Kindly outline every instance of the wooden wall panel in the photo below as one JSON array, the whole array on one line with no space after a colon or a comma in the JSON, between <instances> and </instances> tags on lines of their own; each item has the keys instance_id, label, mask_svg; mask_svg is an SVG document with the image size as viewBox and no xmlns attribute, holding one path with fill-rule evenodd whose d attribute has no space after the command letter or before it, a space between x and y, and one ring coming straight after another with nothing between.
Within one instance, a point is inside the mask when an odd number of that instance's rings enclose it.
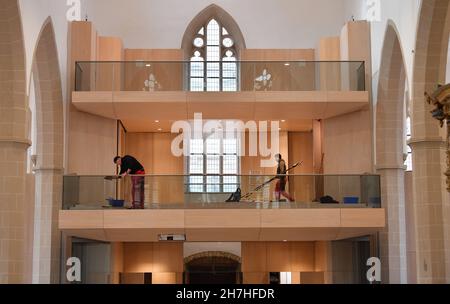
<instances>
[{"instance_id":1,"label":"wooden wall panel","mask_svg":"<svg viewBox=\"0 0 450 304\"><path fill-rule=\"evenodd\" d=\"M241 60L246 61L315 61L315 49L244 49L241 53Z\"/></svg>"},{"instance_id":2,"label":"wooden wall panel","mask_svg":"<svg viewBox=\"0 0 450 304\"><path fill-rule=\"evenodd\" d=\"M124 253L124 262L123 269L124 273L140 273L153 272L154 266L153 268L154 263L153 252L154 254L153 245L155 243L124 243L123 249Z\"/></svg>"},{"instance_id":3,"label":"wooden wall panel","mask_svg":"<svg viewBox=\"0 0 450 304\"><path fill-rule=\"evenodd\" d=\"M242 242L242 264L241 268L244 274L244 281L253 282L259 282L267 278L262 274L268 274L270 272L313 272L315 267L315 246L314 242Z\"/></svg>"},{"instance_id":4,"label":"wooden wall panel","mask_svg":"<svg viewBox=\"0 0 450 304\"><path fill-rule=\"evenodd\" d=\"M302 166L298 167L289 173L292 174L313 174L313 136L312 132L289 132L289 156L292 162L304 162ZM296 199L297 201L304 202L310 202L315 199L315 178L311 176L293 176L289 178L289 189L291 193Z\"/></svg>"},{"instance_id":5,"label":"wooden wall panel","mask_svg":"<svg viewBox=\"0 0 450 304\"><path fill-rule=\"evenodd\" d=\"M122 84L123 78L123 64L107 62L108 63L100 63L96 64L96 84L95 91L109 91L113 90L120 91L124 85ZM98 37L97 44L98 44L97 51L97 61L124 61L124 53L122 40L120 38L112 37Z\"/></svg>"},{"instance_id":6,"label":"wooden wall panel","mask_svg":"<svg viewBox=\"0 0 450 304\"><path fill-rule=\"evenodd\" d=\"M290 244L287 242L267 242L266 245L267 254L267 258L266 271L269 272L291 272L291 255Z\"/></svg>"},{"instance_id":7,"label":"wooden wall panel","mask_svg":"<svg viewBox=\"0 0 450 304\"><path fill-rule=\"evenodd\" d=\"M146 61L149 63L130 63L126 65L125 70L124 84L127 91L142 91L146 89L144 83L146 79L149 79L150 73L154 75L160 86L158 90L169 91L179 91L183 89L183 76L185 65L179 62L183 60L183 53L181 49L125 49L125 61Z\"/></svg>"},{"instance_id":8,"label":"wooden wall panel","mask_svg":"<svg viewBox=\"0 0 450 304\"><path fill-rule=\"evenodd\" d=\"M116 121L78 111L70 104L69 109L68 144L68 157L67 174L75 173L81 175L110 175L116 173L112 160L116 153L117 138L116 129ZM68 94L71 98L74 89L73 85L75 82L75 61L95 61L97 56L97 34L91 22L71 22L69 30L68 65L70 68ZM94 85L94 69L85 68L83 75L83 87L88 88Z\"/></svg>"},{"instance_id":9,"label":"wooden wall panel","mask_svg":"<svg viewBox=\"0 0 450 304\"><path fill-rule=\"evenodd\" d=\"M300 275L300 284L324 284L325 282L325 274L322 272L301 272Z\"/></svg>"},{"instance_id":10,"label":"wooden wall panel","mask_svg":"<svg viewBox=\"0 0 450 304\"><path fill-rule=\"evenodd\" d=\"M130 155L136 158L143 165L145 169L147 174L153 174L153 133L135 133L127 132L125 138L125 149L124 154Z\"/></svg>"},{"instance_id":11,"label":"wooden wall panel","mask_svg":"<svg viewBox=\"0 0 450 304\"><path fill-rule=\"evenodd\" d=\"M154 243L153 248L153 273L165 273L172 272L179 273L183 272L184 268L183 243L179 242L175 243Z\"/></svg>"},{"instance_id":12,"label":"wooden wall panel","mask_svg":"<svg viewBox=\"0 0 450 304\"><path fill-rule=\"evenodd\" d=\"M289 242L289 246L290 264L291 262L290 271L293 272L308 272L315 271L315 242Z\"/></svg>"},{"instance_id":13,"label":"wooden wall panel","mask_svg":"<svg viewBox=\"0 0 450 304\"><path fill-rule=\"evenodd\" d=\"M330 90L339 91L341 88L341 64L337 62L326 62L321 64L320 65L320 88L323 90ZM320 40L318 52L318 60L323 61L340 61L340 37L328 37Z\"/></svg>"},{"instance_id":14,"label":"wooden wall panel","mask_svg":"<svg viewBox=\"0 0 450 304\"><path fill-rule=\"evenodd\" d=\"M173 176L184 174L184 157L174 157L171 150L171 142L176 136L176 134L166 133L133 133L127 132L126 137L125 154L131 155L137 158L145 168L146 174L159 175L154 177L146 177L146 195L145 202L169 204L167 203L180 203L184 202L184 181L183 176ZM130 196L126 188L125 199Z\"/></svg>"},{"instance_id":15,"label":"wooden wall panel","mask_svg":"<svg viewBox=\"0 0 450 304\"><path fill-rule=\"evenodd\" d=\"M111 245L111 282L113 284L119 284L120 282L120 275L124 270L124 248L123 243L119 242L112 242Z\"/></svg>"},{"instance_id":16,"label":"wooden wall panel","mask_svg":"<svg viewBox=\"0 0 450 304\"><path fill-rule=\"evenodd\" d=\"M243 272L243 284L269 284L269 273L267 272Z\"/></svg>"},{"instance_id":17,"label":"wooden wall panel","mask_svg":"<svg viewBox=\"0 0 450 304\"><path fill-rule=\"evenodd\" d=\"M364 110L325 120L323 120L323 138L324 164L324 174L362 174L368 172L372 172L372 144L370 111Z\"/></svg>"},{"instance_id":18,"label":"wooden wall panel","mask_svg":"<svg viewBox=\"0 0 450 304\"><path fill-rule=\"evenodd\" d=\"M241 88L245 91L249 90L252 91L254 86L254 80L263 73L264 68L272 75L273 84L271 89L280 91L287 90L293 91L306 90L314 90L316 85L315 78L315 63L297 64L292 63L290 66L285 66L283 61L315 61L315 53L314 49L246 49L242 51L240 60L245 61L266 61L259 63L243 63L241 66ZM267 61L273 61L271 64Z\"/></svg>"},{"instance_id":19,"label":"wooden wall panel","mask_svg":"<svg viewBox=\"0 0 450 304\"><path fill-rule=\"evenodd\" d=\"M267 273L267 249L266 242L242 242L241 247L242 263L241 268L242 272L247 273Z\"/></svg>"},{"instance_id":20,"label":"wooden wall panel","mask_svg":"<svg viewBox=\"0 0 450 304\"><path fill-rule=\"evenodd\" d=\"M123 273L152 273L152 284L173 284L182 282L182 275L184 267L183 256L183 243L123 243L124 251L123 256L124 260Z\"/></svg>"}]
</instances>

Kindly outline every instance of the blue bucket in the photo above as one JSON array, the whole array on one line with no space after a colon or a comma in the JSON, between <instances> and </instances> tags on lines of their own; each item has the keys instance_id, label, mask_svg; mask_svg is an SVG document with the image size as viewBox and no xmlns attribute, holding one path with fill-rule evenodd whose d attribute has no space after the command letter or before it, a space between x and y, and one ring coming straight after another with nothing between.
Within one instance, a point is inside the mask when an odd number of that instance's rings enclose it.
<instances>
[{"instance_id":1,"label":"blue bucket","mask_svg":"<svg viewBox=\"0 0 450 304\"><path fill-rule=\"evenodd\" d=\"M344 197L344 204L358 204L359 202L359 197Z\"/></svg>"},{"instance_id":2,"label":"blue bucket","mask_svg":"<svg viewBox=\"0 0 450 304\"><path fill-rule=\"evenodd\" d=\"M110 198L106 200L108 201L110 206L115 207L124 207L124 202L126 201L122 200L118 200Z\"/></svg>"}]
</instances>

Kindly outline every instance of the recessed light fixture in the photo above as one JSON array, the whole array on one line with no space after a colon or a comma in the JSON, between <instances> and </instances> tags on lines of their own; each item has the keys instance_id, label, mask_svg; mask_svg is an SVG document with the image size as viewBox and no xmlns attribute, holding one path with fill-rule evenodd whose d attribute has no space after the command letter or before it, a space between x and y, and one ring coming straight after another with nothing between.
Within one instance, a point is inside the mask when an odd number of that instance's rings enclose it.
<instances>
[{"instance_id":1,"label":"recessed light fixture","mask_svg":"<svg viewBox=\"0 0 450 304\"><path fill-rule=\"evenodd\" d=\"M162 131L162 128L158 128L158 131Z\"/></svg>"},{"instance_id":2,"label":"recessed light fixture","mask_svg":"<svg viewBox=\"0 0 450 304\"><path fill-rule=\"evenodd\" d=\"M287 242L287 240L283 240L283 242Z\"/></svg>"},{"instance_id":3,"label":"recessed light fixture","mask_svg":"<svg viewBox=\"0 0 450 304\"><path fill-rule=\"evenodd\" d=\"M146 67L151 67L151 64L146 64Z\"/></svg>"},{"instance_id":4,"label":"recessed light fixture","mask_svg":"<svg viewBox=\"0 0 450 304\"><path fill-rule=\"evenodd\" d=\"M283 119L283 120L280 121L283 123L285 123L287 121Z\"/></svg>"},{"instance_id":5,"label":"recessed light fixture","mask_svg":"<svg viewBox=\"0 0 450 304\"><path fill-rule=\"evenodd\" d=\"M155 123L159 123L160 121L159 120L155 120Z\"/></svg>"},{"instance_id":6,"label":"recessed light fixture","mask_svg":"<svg viewBox=\"0 0 450 304\"><path fill-rule=\"evenodd\" d=\"M287 66L290 66L290 63L286 63L283 65Z\"/></svg>"}]
</instances>

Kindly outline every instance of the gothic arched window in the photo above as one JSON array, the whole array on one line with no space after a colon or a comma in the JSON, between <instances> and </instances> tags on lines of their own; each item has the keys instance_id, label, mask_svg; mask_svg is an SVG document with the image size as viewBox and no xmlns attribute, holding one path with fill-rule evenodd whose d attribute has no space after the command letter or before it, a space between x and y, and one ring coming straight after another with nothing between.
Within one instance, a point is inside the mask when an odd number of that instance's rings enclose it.
<instances>
[{"instance_id":1,"label":"gothic arched window","mask_svg":"<svg viewBox=\"0 0 450 304\"><path fill-rule=\"evenodd\" d=\"M189 71L189 91L238 91L238 76L237 53L235 45L235 41L226 28L214 19L211 19L201 27L193 38L192 43L192 48Z\"/></svg>"}]
</instances>

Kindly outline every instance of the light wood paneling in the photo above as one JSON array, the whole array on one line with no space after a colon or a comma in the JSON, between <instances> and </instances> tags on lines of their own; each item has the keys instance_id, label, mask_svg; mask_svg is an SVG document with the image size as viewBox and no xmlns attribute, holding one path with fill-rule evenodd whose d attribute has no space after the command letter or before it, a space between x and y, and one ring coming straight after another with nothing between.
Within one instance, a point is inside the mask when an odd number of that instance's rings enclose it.
<instances>
[{"instance_id":1,"label":"light wood paneling","mask_svg":"<svg viewBox=\"0 0 450 304\"><path fill-rule=\"evenodd\" d=\"M369 104L369 92L345 91L322 92L318 91L285 91L226 93L213 93L207 92L203 93L173 91L169 92L113 92L110 101L105 100L105 92L73 93L73 103L79 110L110 118L123 120L128 131L140 131L127 127L127 121L138 121L140 126L146 122L151 124L154 120L167 121L192 119L194 112L201 111L204 119L237 119L245 121L252 120L291 120L296 121L300 120L325 119L367 108ZM92 104L86 101L93 100Z\"/></svg>"},{"instance_id":2,"label":"light wood paneling","mask_svg":"<svg viewBox=\"0 0 450 304\"><path fill-rule=\"evenodd\" d=\"M384 214L385 210L381 209L360 209L356 210L348 209L341 209L341 225L348 228L357 227L363 228L366 227L385 227L385 219Z\"/></svg>"},{"instance_id":3,"label":"light wood paneling","mask_svg":"<svg viewBox=\"0 0 450 304\"><path fill-rule=\"evenodd\" d=\"M111 283L114 284L119 284L120 282L120 273L122 273L124 269L124 254L123 243L119 242L112 242L111 245Z\"/></svg>"},{"instance_id":4,"label":"light wood paneling","mask_svg":"<svg viewBox=\"0 0 450 304\"><path fill-rule=\"evenodd\" d=\"M193 210L182 209L178 210L158 210L124 211L112 210L80 211L60 211L59 228L71 236L86 237L97 240L119 242L136 241L158 241L158 234L186 234L187 241L279 241L283 240L292 241L307 241L334 240L373 234L383 228L385 220L384 209L325 209L285 209L275 210L243 209L233 210L227 209Z\"/></svg>"},{"instance_id":5,"label":"light wood paneling","mask_svg":"<svg viewBox=\"0 0 450 304\"><path fill-rule=\"evenodd\" d=\"M180 242L176 243L154 243L153 248L153 261L154 265L153 268L153 272L158 273L176 272L179 273L183 272L184 267L183 260L183 243Z\"/></svg>"},{"instance_id":6,"label":"light wood paneling","mask_svg":"<svg viewBox=\"0 0 450 304\"><path fill-rule=\"evenodd\" d=\"M104 221L104 228L109 229L139 229L170 228L179 229L184 228L185 224L184 219L185 214L183 210L126 210L122 211L118 209L113 212L106 212L103 217ZM130 215L134 219L130 222Z\"/></svg>"},{"instance_id":7,"label":"light wood paneling","mask_svg":"<svg viewBox=\"0 0 450 304\"><path fill-rule=\"evenodd\" d=\"M144 167L147 174L163 174L165 175L184 174L184 168L183 157L177 157L172 155L171 146L173 140L178 134L166 133L132 133L128 132L126 135L126 154L132 155L140 161ZM173 182L170 186L177 184Z\"/></svg>"},{"instance_id":8,"label":"light wood paneling","mask_svg":"<svg viewBox=\"0 0 450 304\"><path fill-rule=\"evenodd\" d=\"M264 228L288 228L301 227L305 228L320 227L340 227L341 223L340 218L340 209L299 209L295 210L291 209L284 209L272 210L264 209L260 211L261 213L261 226Z\"/></svg>"},{"instance_id":9,"label":"light wood paneling","mask_svg":"<svg viewBox=\"0 0 450 304\"><path fill-rule=\"evenodd\" d=\"M145 61L149 62L145 64L139 63L127 63L125 67L125 90L132 91L143 91L145 88L144 81L148 79L150 74L154 75L156 80L161 87L158 89L169 90L182 90L183 86L183 72L185 68L184 64L180 62L183 58L182 49L125 49L125 61Z\"/></svg>"},{"instance_id":10,"label":"light wood paneling","mask_svg":"<svg viewBox=\"0 0 450 304\"><path fill-rule=\"evenodd\" d=\"M337 90L341 88L341 64L337 62L340 61L340 37L331 37L327 38L320 39L318 54L319 57L318 60L323 61L334 61L336 62L330 63L326 63L320 64L320 88L323 90Z\"/></svg>"},{"instance_id":11,"label":"light wood paneling","mask_svg":"<svg viewBox=\"0 0 450 304\"><path fill-rule=\"evenodd\" d=\"M166 176L147 177L145 181L146 197L146 201L150 202L166 204L175 203L179 204L184 202L184 180L182 176L167 176L169 175L180 175L184 174L184 158L174 156L171 151L171 145L173 140L178 134L164 133L134 133L128 132L126 135L126 145L125 154L131 155L138 159L144 167L147 174L162 175Z\"/></svg>"},{"instance_id":12,"label":"light wood paneling","mask_svg":"<svg viewBox=\"0 0 450 304\"><path fill-rule=\"evenodd\" d=\"M292 61L314 61L316 52L312 49L243 49L241 55L241 60L246 61L265 61L260 63L243 63L241 66L241 88L244 90L253 90L254 84L254 79L261 75L265 68L272 76L272 90L279 90L288 89L293 91L298 90L314 90L316 85L315 80L315 63L296 64ZM284 61L292 63L288 66L284 65Z\"/></svg>"},{"instance_id":13,"label":"light wood paneling","mask_svg":"<svg viewBox=\"0 0 450 304\"><path fill-rule=\"evenodd\" d=\"M312 132L289 132L289 158L291 159L291 163L303 161L303 165L294 169L290 174L313 174L313 136ZM315 198L315 178L311 176L291 176L289 179L289 192L295 197L296 201L305 202L312 202Z\"/></svg>"},{"instance_id":14,"label":"light wood paneling","mask_svg":"<svg viewBox=\"0 0 450 304\"><path fill-rule=\"evenodd\" d=\"M103 218L103 211L99 210L97 211L89 210L69 210L71 211L64 210L59 211L59 229L63 230L66 229L103 229L104 225Z\"/></svg>"},{"instance_id":15,"label":"light wood paneling","mask_svg":"<svg viewBox=\"0 0 450 304\"><path fill-rule=\"evenodd\" d=\"M261 274L272 272L289 272L314 271L314 242L242 242L242 270L244 274L244 280L251 282L261 280L266 278ZM247 274L247 280L245 278Z\"/></svg>"},{"instance_id":16,"label":"light wood paneling","mask_svg":"<svg viewBox=\"0 0 450 304\"><path fill-rule=\"evenodd\" d=\"M243 284L269 284L269 273L267 272L244 272L243 275Z\"/></svg>"},{"instance_id":17,"label":"light wood paneling","mask_svg":"<svg viewBox=\"0 0 450 304\"><path fill-rule=\"evenodd\" d=\"M179 276L183 271L183 247L182 243L154 243L149 242L145 243L124 243L124 273L152 273L152 279L153 283L162 283L168 280L172 283L174 283L180 280Z\"/></svg>"},{"instance_id":18,"label":"light wood paneling","mask_svg":"<svg viewBox=\"0 0 450 304\"><path fill-rule=\"evenodd\" d=\"M104 113L103 116L107 116L111 119L104 118L94 115L81 112L71 105L69 108L68 161L68 165L67 172L83 175L96 174L110 175L115 173L112 160L116 152L116 123L115 118L108 115L109 113ZM71 22L69 26L68 67L69 65L69 96L72 96L73 86L75 82L75 61L95 61L97 56L97 34L91 22ZM83 87L93 87L95 78L95 70L85 66L83 73ZM98 115L98 103L94 103L90 105L97 109L92 112ZM108 104L105 108L111 108Z\"/></svg>"},{"instance_id":19,"label":"light wood paneling","mask_svg":"<svg viewBox=\"0 0 450 304\"><path fill-rule=\"evenodd\" d=\"M242 264L241 268L244 273L256 273L258 272L267 273L267 249L266 242L242 242L241 247L242 260Z\"/></svg>"},{"instance_id":20,"label":"light wood paneling","mask_svg":"<svg viewBox=\"0 0 450 304\"><path fill-rule=\"evenodd\" d=\"M250 228L258 226L260 222L260 211L256 210L228 210L225 214L223 210L185 210L185 224L186 228Z\"/></svg>"},{"instance_id":21,"label":"light wood paneling","mask_svg":"<svg viewBox=\"0 0 450 304\"><path fill-rule=\"evenodd\" d=\"M183 56L181 49L125 49L125 61L183 61Z\"/></svg>"},{"instance_id":22,"label":"light wood paneling","mask_svg":"<svg viewBox=\"0 0 450 304\"><path fill-rule=\"evenodd\" d=\"M124 58L123 45L121 38L111 37L100 37L99 35L97 42L97 61L109 61L106 63L97 63L95 68L96 70L96 91L108 91L115 90L120 91L123 87L122 80L123 82L123 65L119 63L113 63L110 61L123 61Z\"/></svg>"},{"instance_id":23,"label":"light wood paneling","mask_svg":"<svg viewBox=\"0 0 450 304\"><path fill-rule=\"evenodd\" d=\"M246 49L241 51L241 60L246 61L315 61L315 49Z\"/></svg>"},{"instance_id":24,"label":"light wood paneling","mask_svg":"<svg viewBox=\"0 0 450 304\"><path fill-rule=\"evenodd\" d=\"M324 174L360 174L368 172L372 172L372 140L370 124L371 119L369 111L358 111L356 112L329 119L323 120L323 148L325 156L324 159Z\"/></svg>"},{"instance_id":25,"label":"light wood paneling","mask_svg":"<svg viewBox=\"0 0 450 304\"><path fill-rule=\"evenodd\" d=\"M341 60L345 61L349 60L354 61L365 61L366 87L366 91L371 91L372 82L371 80L372 76L371 59L371 47L370 24L366 21L357 21L355 22L348 22L343 28L341 32L341 51L340 49L341 56ZM354 74L350 74L351 77Z\"/></svg>"},{"instance_id":26,"label":"light wood paneling","mask_svg":"<svg viewBox=\"0 0 450 304\"><path fill-rule=\"evenodd\" d=\"M124 243L124 273L144 273L153 272L154 267L153 250L154 243Z\"/></svg>"},{"instance_id":27,"label":"light wood paneling","mask_svg":"<svg viewBox=\"0 0 450 304\"><path fill-rule=\"evenodd\" d=\"M260 235L260 229L256 228L185 228L186 237L189 241L196 242L217 242L219 237L221 242L228 242L251 241L258 240Z\"/></svg>"},{"instance_id":28,"label":"light wood paneling","mask_svg":"<svg viewBox=\"0 0 450 304\"><path fill-rule=\"evenodd\" d=\"M152 284L182 284L182 273L179 273L169 272L167 273L153 273L152 276Z\"/></svg>"},{"instance_id":29,"label":"light wood paneling","mask_svg":"<svg viewBox=\"0 0 450 304\"><path fill-rule=\"evenodd\" d=\"M314 271L315 265L315 242L289 242L289 249L291 268L290 272Z\"/></svg>"},{"instance_id":30,"label":"light wood paneling","mask_svg":"<svg viewBox=\"0 0 450 304\"><path fill-rule=\"evenodd\" d=\"M300 275L300 284L324 284L325 282L325 274L322 272L301 272Z\"/></svg>"},{"instance_id":31,"label":"light wood paneling","mask_svg":"<svg viewBox=\"0 0 450 304\"><path fill-rule=\"evenodd\" d=\"M266 245L267 255L267 259L266 272L291 272L291 257L290 246L288 242L267 242Z\"/></svg>"},{"instance_id":32,"label":"light wood paneling","mask_svg":"<svg viewBox=\"0 0 450 304\"><path fill-rule=\"evenodd\" d=\"M339 61L341 60L340 49L340 37L326 37L328 38L324 38L320 39L318 52L318 56L317 60L324 61Z\"/></svg>"}]
</instances>

